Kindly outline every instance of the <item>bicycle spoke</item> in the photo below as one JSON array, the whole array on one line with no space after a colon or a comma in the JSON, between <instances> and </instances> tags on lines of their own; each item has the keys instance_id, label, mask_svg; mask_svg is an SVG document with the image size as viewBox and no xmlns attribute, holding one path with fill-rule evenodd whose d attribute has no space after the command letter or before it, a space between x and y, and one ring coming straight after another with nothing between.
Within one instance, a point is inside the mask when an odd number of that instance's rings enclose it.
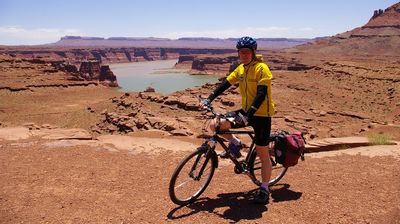
<instances>
[{"instance_id":1,"label":"bicycle spoke","mask_svg":"<svg viewBox=\"0 0 400 224\"><path fill-rule=\"evenodd\" d=\"M170 184L170 194L171 198L175 203L183 205L188 203L199 196L205 189L208 185L211 180L215 168L211 159L206 157L206 154L200 151L196 151L190 155L179 165L177 170L174 174L172 180Z\"/></svg>"},{"instance_id":2,"label":"bicycle spoke","mask_svg":"<svg viewBox=\"0 0 400 224\"><path fill-rule=\"evenodd\" d=\"M190 181L192 180L188 180L180 184L175 186L175 189L178 189L179 188Z\"/></svg>"},{"instance_id":3,"label":"bicycle spoke","mask_svg":"<svg viewBox=\"0 0 400 224\"><path fill-rule=\"evenodd\" d=\"M191 177L182 183L175 186L175 188L179 188L187 183L191 182L192 181L199 181L201 177L201 175L194 176L191 174L189 174L188 177ZM206 174L209 169L210 171L210 167L207 167L203 172L203 173L206 172Z\"/></svg>"}]
</instances>

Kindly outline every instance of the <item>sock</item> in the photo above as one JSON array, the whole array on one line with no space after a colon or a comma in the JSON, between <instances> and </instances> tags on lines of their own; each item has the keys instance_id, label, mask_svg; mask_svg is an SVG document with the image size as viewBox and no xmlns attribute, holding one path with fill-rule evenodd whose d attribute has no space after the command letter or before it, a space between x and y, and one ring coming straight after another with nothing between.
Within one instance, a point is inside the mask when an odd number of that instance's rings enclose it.
<instances>
[{"instance_id":1,"label":"sock","mask_svg":"<svg viewBox=\"0 0 400 224\"><path fill-rule=\"evenodd\" d=\"M264 182L266 183L262 183L261 187L265 189L269 192L269 186L268 182Z\"/></svg>"},{"instance_id":2,"label":"sock","mask_svg":"<svg viewBox=\"0 0 400 224\"><path fill-rule=\"evenodd\" d=\"M240 145L241 143L240 139L234 137L228 141L230 142L228 143L236 145Z\"/></svg>"}]
</instances>

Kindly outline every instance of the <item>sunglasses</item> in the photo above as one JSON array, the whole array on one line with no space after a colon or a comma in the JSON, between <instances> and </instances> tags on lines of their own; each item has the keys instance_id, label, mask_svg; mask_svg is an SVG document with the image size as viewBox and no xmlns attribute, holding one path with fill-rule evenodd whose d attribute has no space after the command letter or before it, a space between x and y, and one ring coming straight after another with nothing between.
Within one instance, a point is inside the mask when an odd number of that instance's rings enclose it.
<instances>
[{"instance_id":1,"label":"sunglasses","mask_svg":"<svg viewBox=\"0 0 400 224\"><path fill-rule=\"evenodd\" d=\"M239 49L238 52L240 54L251 54L254 52L250 49L246 48L241 48L243 49Z\"/></svg>"}]
</instances>

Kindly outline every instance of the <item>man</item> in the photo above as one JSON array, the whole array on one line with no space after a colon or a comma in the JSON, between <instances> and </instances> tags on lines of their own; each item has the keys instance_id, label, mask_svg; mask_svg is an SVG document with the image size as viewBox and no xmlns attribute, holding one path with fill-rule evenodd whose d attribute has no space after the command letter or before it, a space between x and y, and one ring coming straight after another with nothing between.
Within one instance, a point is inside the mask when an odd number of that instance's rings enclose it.
<instances>
[{"instance_id":1,"label":"man","mask_svg":"<svg viewBox=\"0 0 400 224\"><path fill-rule=\"evenodd\" d=\"M232 85L239 83L240 92L242 100L242 109L228 113L236 119L232 120L221 120L221 130L225 130L231 128L238 128L250 125L254 128L257 154L261 161L262 165L261 171L262 179L262 184L259 189L254 198L254 202L261 204L267 204L269 201L269 189L268 185L271 175L272 165L269 156L269 137L271 130L271 118L274 113L274 105L271 95L271 83L272 75L268 67L263 61L261 56L256 56L257 42L253 38L245 36L239 39L236 46L241 64L230 74L229 74L224 82L206 99L201 102L203 106L207 105ZM241 141L233 135L224 135L229 141L229 150L233 157L240 157ZM215 130L215 121L213 121L210 126L211 130ZM222 158L227 155L221 155Z\"/></svg>"}]
</instances>

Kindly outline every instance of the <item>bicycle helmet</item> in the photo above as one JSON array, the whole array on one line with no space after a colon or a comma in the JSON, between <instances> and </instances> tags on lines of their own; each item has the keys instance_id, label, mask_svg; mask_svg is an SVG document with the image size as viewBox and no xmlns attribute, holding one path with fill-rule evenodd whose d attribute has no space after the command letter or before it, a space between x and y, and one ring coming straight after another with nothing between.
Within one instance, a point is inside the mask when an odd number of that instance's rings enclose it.
<instances>
[{"instance_id":1,"label":"bicycle helmet","mask_svg":"<svg viewBox=\"0 0 400 224\"><path fill-rule=\"evenodd\" d=\"M238 50L242 48L249 48L254 50L254 52L257 48L257 44L256 40L251 37L245 36L246 37L241 37L238 41L236 47Z\"/></svg>"}]
</instances>

